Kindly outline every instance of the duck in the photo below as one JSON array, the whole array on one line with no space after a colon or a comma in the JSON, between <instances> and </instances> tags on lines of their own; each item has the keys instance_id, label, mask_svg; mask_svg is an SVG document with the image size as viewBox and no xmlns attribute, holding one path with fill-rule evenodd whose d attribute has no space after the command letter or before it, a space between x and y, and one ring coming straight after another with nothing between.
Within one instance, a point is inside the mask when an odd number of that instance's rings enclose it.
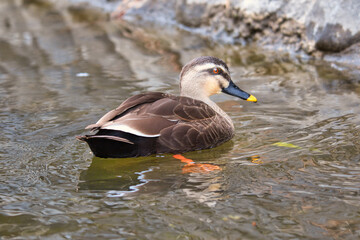
<instances>
[{"instance_id":1,"label":"duck","mask_svg":"<svg viewBox=\"0 0 360 240\"><path fill-rule=\"evenodd\" d=\"M126 100L118 107L102 116L95 124L88 125L85 129L89 129L93 134L81 136L77 136L77 139L86 142L95 156L102 158L126 158L168 153L179 154L192 151L214 148L228 141L234 136L235 130L232 120L210 97L215 94L224 93L252 102L257 102L256 97L242 90L232 81L227 64L221 59L210 56L201 56L190 61L183 67L180 73L180 96L159 92L147 92L132 96Z\"/></svg>"}]
</instances>

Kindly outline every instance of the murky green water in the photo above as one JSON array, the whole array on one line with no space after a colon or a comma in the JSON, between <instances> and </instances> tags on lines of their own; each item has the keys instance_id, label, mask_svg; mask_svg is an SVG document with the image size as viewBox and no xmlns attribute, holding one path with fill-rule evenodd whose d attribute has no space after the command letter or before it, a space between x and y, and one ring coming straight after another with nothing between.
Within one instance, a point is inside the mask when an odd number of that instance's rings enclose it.
<instances>
[{"instance_id":1,"label":"murky green water","mask_svg":"<svg viewBox=\"0 0 360 240\"><path fill-rule=\"evenodd\" d=\"M0 192L0 235L2 239L190 239L358 239L360 235L360 76L357 69L346 69L334 64L317 61L307 61L254 48L229 47L212 44L198 37L180 31L151 28L145 30L138 27L112 24L106 21L106 17L95 12L88 13L76 8L56 8L46 4L22 4L17 1L4 0L0 4ZM231 66L234 81L245 90L255 95L260 102L254 104L223 95L213 99L230 114L235 124L237 134L233 140L215 149L183 154L196 162L218 165L222 170L208 173L186 172L185 164L167 154L137 159L105 159L93 158L87 146L75 140L75 136L86 132L83 128L132 95L145 91L161 91L178 94L177 76L181 66L189 60L200 55L212 55L224 58Z\"/></svg>"}]
</instances>

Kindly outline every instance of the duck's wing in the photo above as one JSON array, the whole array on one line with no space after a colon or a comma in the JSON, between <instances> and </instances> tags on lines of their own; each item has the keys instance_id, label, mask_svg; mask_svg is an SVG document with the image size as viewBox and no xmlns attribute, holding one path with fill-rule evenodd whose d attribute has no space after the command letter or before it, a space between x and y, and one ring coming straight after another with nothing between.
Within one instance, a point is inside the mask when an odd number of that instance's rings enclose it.
<instances>
[{"instance_id":1,"label":"duck's wing","mask_svg":"<svg viewBox=\"0 0 360 240\"><path fill-rule=\"evenodd\" d=\"M233 135L232 127L223 117L218 114L208 105L201 101L189 98L180 97L178 100L179 104L173 109L174 117L182 120L178 124L167 127L162 130L158 139L159 147L159 152L183 152L204 149L214 147L230 139Z\"/></svg>"},{"instance_id":2,"label":"duck's wing","mask_svg":"<svg viewBox=\"0 0 360 240\"><path fill-rule=\"evenodd\" d=\"M213 118L202 119L195 122L183 122L169 127L162 130L158 139L159 146L159 152L171 152L175 153L182 152L205 149L214 147L219 145L231 139L233 135L231 128L228 124L223 124L223 120L218 116L211 117Z\"/></svg>"},{"instance_id":3,"label":"duck's wing","mask_svg":"<svg viewBox=\"0 0 360 240\"><path fill-rule=\"evenodd\" d=\"M152 98L147 98L143 95L140 96L148 101L139 101L138 98L135 99L139 104L128 104L124 107L122 106L108 113L95 124L89 127L94 128L120 131L132 134L141 137L159 137L162 130L178 124L181 122L193 122L195 123L201 119L206 119L210 118L216 114L209 106L202 102L197 100L185 97L179 97L162 93L161 97L149 96ZM154 95L151 92L150 95ZM125 111L121 109L127 109Z\"/></svg>"},{"instance_id":4,"label":"duck's wing","mask_svg":"<svg viewBox=\"0 0 360 240\"><path fill-rule=\"evenodd\" d=\"M175 96L158 92L150 92L133 96L126 100L117 108L107 113L94 124L87 126L86 129L98 130L103 129L114 130L127 132L135 135L147 137L156 137L160 135L160 131L164 129L177 124L180 122L187 122L190 126L200 121L204 121L207 119L211 119L218 114L209 106L203 102L192 98Z\"/></svg>"},{"instance_id":5,"label":"duck's wing","mask_svg":"<svg viewBox=\"0 0 360 240\"><path fill-rule=\"evenodd\" d=\"M103 125L126 114L126 112L141 105L154 102L165 97L163 93L159 92L148 92L150 93L146 93L135 95L129 98L123 102L120 106L115 109L110 111L107 113L102 117L94 124L89 125L84 129L91 129L92 131L100 129Z\"/></svg>"},{"instance_id":6,"label":"duck's wing","mask_svg":"<svg viewBox=\"0 0 360 240\"><path fill-rule=\"evenodd\" d=\"M198 100L186 97L179 97L171 95L167 96L169 98L178 102L178 103L173 109L173 111L174 117L182 120L187 122L191 122L208 119L212 118L218 114L210 107L210 106L203 102Z\"/></svg>"}]
</instances>

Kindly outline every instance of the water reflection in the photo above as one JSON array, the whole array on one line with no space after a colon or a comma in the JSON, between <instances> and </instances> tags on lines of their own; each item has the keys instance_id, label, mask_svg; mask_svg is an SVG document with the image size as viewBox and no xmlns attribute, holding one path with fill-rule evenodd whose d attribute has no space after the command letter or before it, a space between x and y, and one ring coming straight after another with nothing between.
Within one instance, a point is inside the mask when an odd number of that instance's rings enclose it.
<instances>
[{"instance_id":1,"label":"water reflection","mask_svg":"<svg viewBox=\"0 0 360 240\"><path fill-rule=\"evenodd\" d=\"M151 159L147 158L121 159L103 159L94 157L89 168L80 174L80 181L78 185L79 190L116 190L127 191L131 192L133 188L141 184L146 181L144 174L154 168L154 164L156 163L156 158Z\"/></svg>"},{"instance_id":2,"label":"water reflection","mask_svg":"<svg viewBox=\"0 0 360 240\"><path fill-rule=\"evenodd\" d=\"M220 166L225 164L218 159L232 151L233 144L231 141L218 148L188 153L183 156L167 154L149 157L114 159L106 159L93 157L91 161L91 165L85 170L81 172L78 187L79 191L107 191L108 197L114 197L131 196L135 194L139 194L159 192L167 192L171 191L176 187L188 192L188 194L200 191L200 196L204 186L204 179L211 181L218 178L219 172L222 170ZM193 188L196 182L203 186L199 188ZM183 159L189 160L193 163L184 162ZM192 187L187 190L189 182ZM182 176L178 175L182 173Z\"/></svg>"}]
</instances>

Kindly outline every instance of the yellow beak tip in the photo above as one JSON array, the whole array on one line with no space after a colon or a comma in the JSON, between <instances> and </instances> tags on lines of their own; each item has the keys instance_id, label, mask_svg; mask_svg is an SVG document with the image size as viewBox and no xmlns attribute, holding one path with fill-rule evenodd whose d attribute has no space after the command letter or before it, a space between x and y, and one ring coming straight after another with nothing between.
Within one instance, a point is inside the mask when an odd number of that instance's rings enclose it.
<instances>
[{"instance_id":1,"label":"yellow beak tip","mask_svg":"<svg viewBox=\"0 0 360 240\"><path fill-rule=\"evenodd\" d=\"M256 96L255 98L253 95L250 95L247 99L247 101L256 102L257 102Z\"/></svg>"}]
</instances>

